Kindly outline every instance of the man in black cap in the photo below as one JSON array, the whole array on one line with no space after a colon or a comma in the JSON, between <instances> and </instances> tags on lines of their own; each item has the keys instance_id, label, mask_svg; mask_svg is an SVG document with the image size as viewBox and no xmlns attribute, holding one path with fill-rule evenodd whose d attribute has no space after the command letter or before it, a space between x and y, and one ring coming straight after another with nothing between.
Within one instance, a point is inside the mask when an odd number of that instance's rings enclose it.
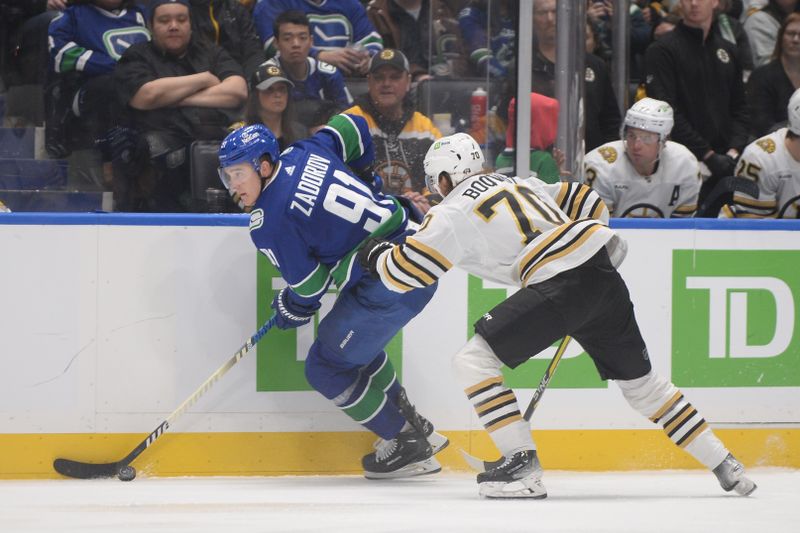
<instances>
[{"instance_id":1,"label":"man in black cap","mask_svg":"<svg viewBox=\"0 0 800 533\"><path fill-rule=\"evenodd\" d=\"M185 211L188 206L188 176L187 147L195 140L221 140L247 97L247 85L241 68L224 49L212 43L192 38L189 0L153 0L150 4L149 22L153 41L134 45L127 50L117 64L114 78L120 101L130 112L132 127L140 133L133 154L121 168L124 178L114 185L118 210L150 211ZM131 190L136 179L135 192Z\"/></svg>"},{"instance_id":2,"label":"man in black cap","mask_svg":"<svg viewBox=\"0 0 800 533\"><path fill-rule=\"evenodd\" d=\"M356 105L344 112L362 116L366 119L375 143L375 172L383 179L383 191L394 194L402 194L411 198L424 213L430 207L427 200L422 196L426 193L423 160L429 146L442 135L429 118L416 111L414 103L408 96L411 88L411 78L408 60L401 51L393 49L385 49L371 58L368 76L368 93L356 99Z\"/></svg>"}]
</instances>

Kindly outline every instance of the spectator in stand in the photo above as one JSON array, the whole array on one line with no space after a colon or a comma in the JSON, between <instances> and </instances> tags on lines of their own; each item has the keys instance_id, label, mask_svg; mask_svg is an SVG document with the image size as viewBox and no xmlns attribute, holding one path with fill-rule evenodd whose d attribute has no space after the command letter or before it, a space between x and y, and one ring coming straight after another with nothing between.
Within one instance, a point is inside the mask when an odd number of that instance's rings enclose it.
<instances>
[{"instance_id":1,"label":"spectator in stand","mask_svg":"<svg viewBox=\"0 0 800 533\"><path fill-rule=\"evenodd\" d=\"M227 51L230 56L242 66L246 79L250 79L260 64L266 60L262 47L254 26L251 11L238 0L190 0L192 27L192 31L196 38L204 37Z\"/></svg>"},{"instance_id":2,"label":"spectator in stand","mask_svg":"<svg viewBox=\"0 0 800 533\"><path fill-rule=\"evenodd\" d=\"M719 35L736 46L740 62L742 66L744 78L745 82L751 71L755 68L750 40L745 30L743 25L734 14L731 14L733 4L733 0L720 0L716 11L716 23L714 26Z\"/></svg>"},{"instance_id":3,"label":"spectator in stand","mask_svg":"<svg viewBox=\"0 0 800 533\"><path fill-rule=\"evenodd\" d=\"M769 62L772 57L776 44L776 36L778 31L787 15L795 11L798 5L798 0L769 0L766 6L752 13L744 22L744 28L749 39L753 54L754 66L759 67Z\"/></svg>"},{"instance_id":4,"label":"spectator in stand","mask_svg":"<svg viewBox=\"0 0 800 533\"><path fill-rule=\"evenodd\" d=\"M411 85L410 66L406 57L399 50L385 49L372 58L368 76L368 93L356 99L356 105L344 112L362 116L366 119L375 147L375 171L383 181L383 191L395 195L410 193L409 196L425 213L430 206L420 195L426 193L423 160L428 148L441 134L428 117L416 111L409 95Z\"/></svg>"},{"instance_id":5,"label":"spectator in stand","mask_svg":"<svg viewBox=\"0 0 800 533\"><path fill-rule=\"evenodd\" d=\"M279 14L289 10L299 10L306 13L311 25L314 45L310 52L311 57L338 67L347 76L362 76L366 74L370 58L383 48L382 38L369 20L364 7L358 0L337 0L336 2L324 0L267 0L257 4L253 13L256 28L268 58L272 57L277 51L274 32L274 23Z\"/></svg>"},{"instance_id":6,"label":"spectator in stand","mask_svg":"<svg viewBox=\"0 0 800 533\"><path fill-rule=\"evenodd\" d=\"M774 129L778 125L784 125L787 120L787 107L789 100L796 89L800 88L800 13L792 13L786 17L778 32L777 42L772 61L754 70L748 81L747 91L751 120L751 132L758 137L765 135Z\"/></svg>"},{"instance_id":7,"label":"spectator in stand","mask_svg":"<svg viewBox=\"0 0 800 533\"><path fill-rule=\"evenodd\" d=\"M774 132L755 141L746 147L737 167L736 175L753 181L757 186L757 192L753 194L745 192L745 188L737 189L733 195L733 204L722 207L720 218L800 218L800 89L791 96L788 105L788 127L781 128Z\"/></svg>"},{"instance_id":8,"label":"spectator in stand","mask_svg":"<svg viewBox=\"0 0 800 533\"><path fill-rule=\"evenodd\" d=\"M460 78L468 75L468 65L465 59L461 35L456 16L444 0L371 0L367 6L367 13L371 21L383 38L384 46L401 50L409 60L413 82L418 82L430 76L452 78Z\"/></svg>"},{"instance_id":9,"label":"spectator in stand","mask_svg":"<svg viewBox=\"0 0 800 533\"><path fill-rule=\"evenodd\" d=\"M698 160L704 162L711 176L701 187L700 202L719 180L733 174L736 160L747 142L749 123L741 65L734 45L721 37L714 27L714 10L717 6L717 0L680 0L684 18L674 30L652 43L646 52L647 96L668 102L674 110L675 125L672 131L672 140L689 148Z\"/></svg>"},{"instance_id":10,"label":"spectator in stand","mask_svg":"<svg viewBox=\"0 0 800 533\"><path fill-rule=\"evenodd\" d=\"M585 123L585 142L587 151L618 138L621 119L611 83L608 70L604 62L596 56L587 53L585 61L585 97L584 101ZM533 26L536 39L534 43L534 55L532 63L532 91L555 98L556 19L556 0L536 0L533 9Z\"/></svg>"},{"instance_id":11,"label":"spectator in stand","mask_svg":"<svg viewBox=\"0 0 800 533\"><path fill-rule=\"evenodd\" d=\"M119 61L114 74L115 86L121 102L130 110L132 125L139 133L133 155L124 162L122 179L118 179L118 173L115 167L115 194L119 210L156 211L185 211L189 205L189 185L187 148L195 140L218 140L223 139L247 97L247 85L240 67L224 49L205 40L192 38L189 0L151 0L150 7L151 42L139 43L129 48Z\"/></svg>"},{"instance_id":12,"label":"spectator in stand","mask_svg":"<svg viewBox=\"0 0 800 533\"><path fill-rule=\"evenodd\" d=\"M473 71L479 76L506 77L514 73L516 68L516 52L515 47L516 29L516 19L518 11L518 0L468 0L466 7L458 14L458 20Z\"/></svg>"},{"instance_id":13,"label":"spectator in stand","mask_svg":"<svg viewBox=\"0 0 800 533\"><path fill-rule=\"evenodd\" d=\"M613 4L612 0L587 0L586 12L588 21L592 24L598 43L597 51L591 52L610 64L612 51L612 30ZM632 58L643 53L651 39L651 29L645 20L642 10L633 2L629 7L630 41L630 53Z\"/></svg>"},{"instance_id":14,"label":"spectator in stand","mask_svg":"<svg viewBox=\"0 0 800 533\"><path fill-rule=\"evenodd\" d=\"M529 170L539 179L547 183L555 183L561 180L561 171L559 163L553 154L558 125L559 104L557 100L535 93L531 93L530 98L531 117L530 122L530 145ZM510 176L518 175L525 176L524 172L514 172L516 152L516 114L515 109L516 99L512 99L509 105L508 113L509 121L506 133L506 148L496 157L495 164L496 172Z\"/></svg>"},{"instance_id":15,"label":"spectator in stand","mask_svg":"<svg viewBox=\"0 0 800 533\"><path fill-rule=\"evenodd\" d=\"M252 76L251 88L245 115L246 125L265 124L277 139L281 152L291 144L309 135L308 129L294 119L293 106L290 95L293 84L279 67L265 62Z\"/></svg>"},{"instance_id":16,"label":"spectator in stand","mask_svg":"<svg viewBox=\"0 0 800 533\"><path fill-rule=\"evenodd\" d=\"M311 27L307 14L298 10L289 10L278 15L274 24L274 44L278 51L277 55L267 62L280 67L292 84L291 98L297 104L299 120L306 124L323 102L334 102L340 110L353 105L353 99L338 68L323 61L314 58L309 55L312 45Z\"/></svg>"},{"instance_id":17,"label":"spectator in stand","mask_svg":"<svg viewBox=\"0 0 800 533\"><path fill-rule=\"evenodd\" d=\"M117 111L112 75L118 59L132 45L150 40L143 11L131 0L73 0L65 10L50 23L49 34L52 80L48 87L48 113L45 130L45 147L53 158L65 158L74 148L92 148L96 140L105 139L107 130L114 126ZM111 153L103 149L103 162L111 162Z\"/></svg>"},{"instance_id":18,"label":"spectator in stand","mask_svg":"<svg viewBox=\"0 0 800 533\"><path fill-rule=\"evenodd\" d=\"M740 20L743 24L749 16L760 9L766 6L769 0L741 0L742 6L740 17Z\"/></svg>"},{"instance_id":19,"label":"spectator in stand","mask_svg":"<svg viewBox=\"0 0 800 533\"><path fill-rule=\"evenodd\" d=\"M621 139L604 145L588 153L584 160L586 181L598 194L608 208L611 217L651 218L685 218L695 215L701 181L697 160L693 154L682 145L667 140L673 125L673 112L668 103L650 98L645 98L638 101L627 111L621 133Z\"/></svg>"},{"instance_id":20,"label":"spectator in stand","mask_svg":"<svg viewBox=\"0 0 800 533\"><path fill-rule=\"evenodd\" d=\"M42 60L47 54L47 34L49 23L58 13L66 8L66 0L3 0L0 4L0 92L6 92L10 87L33 84L43 84L46 76L47 62ZM5 113L8 117L8 108Z\"/></svg>"}]
</instances>

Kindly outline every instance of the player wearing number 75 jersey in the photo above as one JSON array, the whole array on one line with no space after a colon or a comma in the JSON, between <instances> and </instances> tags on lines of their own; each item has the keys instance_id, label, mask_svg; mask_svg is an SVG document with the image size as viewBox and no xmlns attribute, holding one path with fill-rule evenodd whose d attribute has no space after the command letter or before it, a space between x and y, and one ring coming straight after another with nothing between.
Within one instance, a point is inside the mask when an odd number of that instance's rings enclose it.
<instances>
[{"instance_id":1,"label":"player wearing number 75 jersey","mask_svg":"<svg viewBox=\"0 0 800 533\"><path fill-rule=\"evenodd\" d=\"M447 439L433 430L432 424L416 412L406 395L384 350L391 338L426 305L435 292L435 284L415 293L401 294L389 290L368 275L355 260L355 249L367 238L399 239L417 225L408 220L413 210L402 206L397 199L380 193L381 183L372 174L373 147L367 124L361 116L337 115L318 134L289 146L280 156L275 136L263 124L244 127L229 134L220 147L220 175L226 187L240 199L240 205L250 212L250 234L254 245L277 267L288 286L277 293L272 303L279 328L295 328L309 323L320 306L320 299L333 282L339 289L338 298L329 313L319 321L316 338L304 362L307 382L349 416L379 436L375 451L362 459L366 478L401 477L438 472L441 467L432 455L447 445Z\"/></svg>"},{"instance_id":2,"label":"player wearing number 75 jersey","mask_svg":"<svg viewBox=\"0 0 800 533\"><path fill-rule=\"evenodd\" d=\"M528 422L522 418L514 393L503 384L502 365L514 368L568 334L577 340L591 357L602 379L615 379L630 406L662 426L671 440L715 472L724 489L748 495L756 486L743 475L743 467L712 432L701 415L672 383L652 372L647 350L638 328L628 290L616 269L626 253L624 241L606 225L609 212L595 191L578 183L545 184L536 178L524 179L481 173L483 156L474 138L462 133L440 139L429 148L424 163L429 189L441 194L445 199L429 211L419 231L398 244L371 239L359 252L359 261L394 292L412 293L433 283L451 267L458 266L472 274L521 289L475 322L475 334L453 358L453 369L482 422L505 459L503 465L478 475L480 495L495 498L545 498L541 469Z\"/></svg>"}]
</instances>

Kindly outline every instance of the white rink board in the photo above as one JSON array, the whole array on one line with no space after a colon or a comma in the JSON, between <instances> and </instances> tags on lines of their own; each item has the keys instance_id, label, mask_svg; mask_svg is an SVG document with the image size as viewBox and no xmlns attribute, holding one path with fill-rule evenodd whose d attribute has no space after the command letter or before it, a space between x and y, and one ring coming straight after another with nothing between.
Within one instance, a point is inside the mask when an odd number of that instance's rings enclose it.
<instances>
[{"instance_id":1,"label":"white rink board","mask_svg":"<svg viewBox=\"0 0 800 533\"><path fill-rule=\"evenodd\" d=\"M244 227L188 225L3 225L0 220L0 340L0 433L149 432L184 400L257 329L256 305L268 306L268 301L256 302L256 252ZM628 283L655 370L668 377L670 373L672 249L800 250L800 233L791 231L716 231L685 229L620 229L629 244L629 256L620 271ZM474 412L450 374L450 356L467 340L466 274L455 270L446 276L430 305L404 331L403 381L417 404L443 430L479 429ZM316 392L256 392L254 354L249 354L171 428L179 432L272 431L347 431L359 429ZM536 426L543 429L649 429L653 427L629 408L613 384L606 389L551 389L537 411ZM800 387L759 388L683 388L709 421L722 426L729 424L800 423ZM517 390L524 404L533 390Z\"/></svg>"}]
</instances>

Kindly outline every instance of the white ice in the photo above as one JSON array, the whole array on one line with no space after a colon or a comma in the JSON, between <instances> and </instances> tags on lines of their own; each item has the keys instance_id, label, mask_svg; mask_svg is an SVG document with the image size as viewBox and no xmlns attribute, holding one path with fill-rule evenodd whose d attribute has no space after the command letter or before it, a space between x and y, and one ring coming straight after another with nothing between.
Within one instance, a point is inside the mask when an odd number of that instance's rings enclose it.
<instances>
[{"instance_id":1,"label":"white ice","mask_svg":"<svg viewBox=\"0 0 800 533\"><path fill-rule=\"evenodd\" d=\"M670 471L623 473L546 472L544 479L550 496L545 500L490 501L478 499L474 476L462 473L448 473L406 480L370 481L354 476L325 477L139 478L126 484L117 480L0 480L0 533L50 532L173 532L444 532L582 532L779 533L800 531L800 470L757 468L749 472L760 487L750 498L723 493L712 474L704 471Z\"/></svg>"}]
</instances>

